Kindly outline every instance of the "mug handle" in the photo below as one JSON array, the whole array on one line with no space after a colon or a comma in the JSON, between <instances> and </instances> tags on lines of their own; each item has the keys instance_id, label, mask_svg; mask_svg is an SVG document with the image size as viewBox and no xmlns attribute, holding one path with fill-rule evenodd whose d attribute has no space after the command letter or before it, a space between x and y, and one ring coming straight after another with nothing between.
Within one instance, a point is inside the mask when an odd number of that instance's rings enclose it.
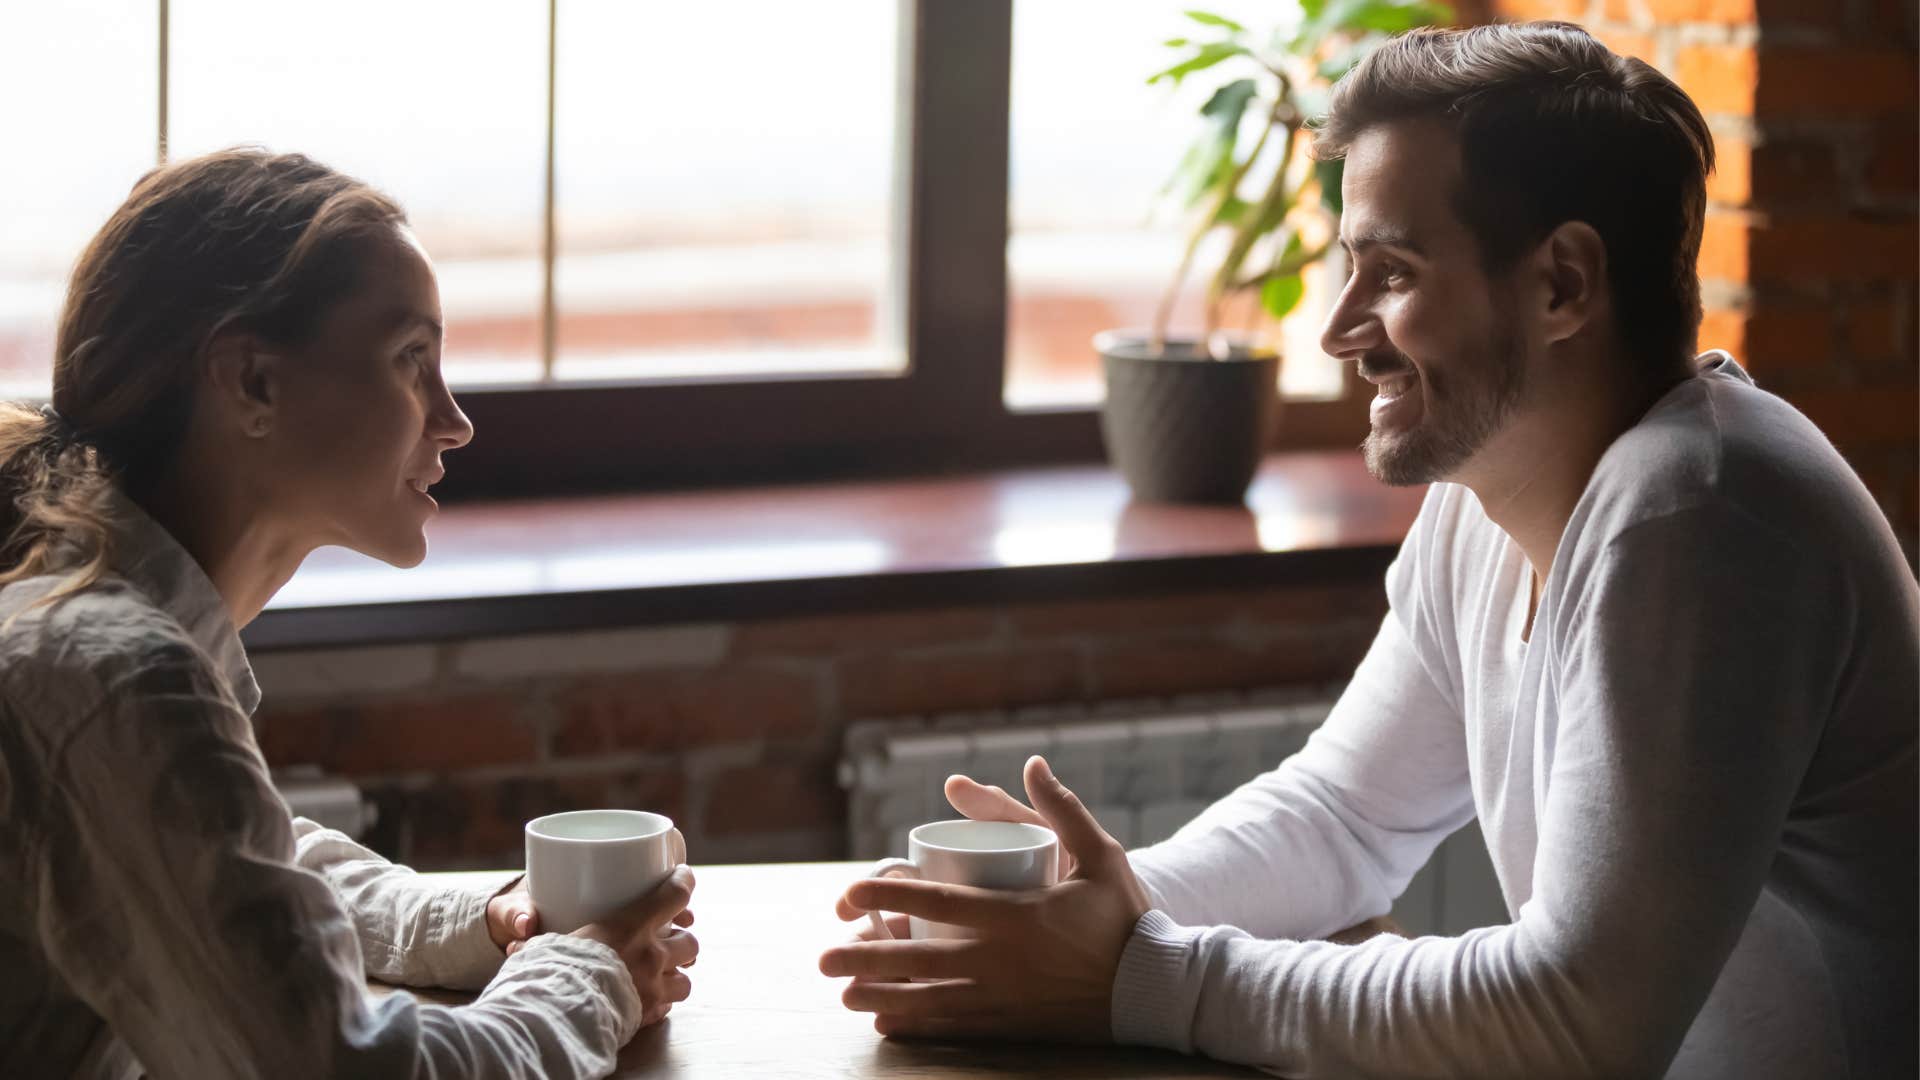
<instances>
[{"instance_id":1,"label":"mug handle","mask_svg":"<svg viewBox=\"0 0 1920 1080\"><path fill-rule=\"evenodd\" d=\"M877 863L867 876L874 878L884 878L898 875L918 880L921 876L919 868L907 859L899 858L887 858ZM869 917L876 932L881 940L893 940L894 936L879 911L869 911Z\"/></svg>"}]
</instances>

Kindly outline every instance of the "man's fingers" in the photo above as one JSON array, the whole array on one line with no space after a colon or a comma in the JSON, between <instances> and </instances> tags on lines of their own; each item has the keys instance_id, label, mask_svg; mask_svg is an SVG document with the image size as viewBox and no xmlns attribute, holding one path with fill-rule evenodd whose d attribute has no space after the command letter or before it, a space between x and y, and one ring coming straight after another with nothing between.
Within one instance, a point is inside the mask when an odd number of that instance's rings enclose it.
<instances>
[{"instance_id":1,"label":"man's fingers","mask_svg":"<svg viewBox=\"0 0 1920 1080\"><path fill-rule=\"evenodd\" d=\"M691 908L682 911L674 917L672 921L674 925L684 928L689 928L694 924L695 916Z\"/></svg>"},{"instance_id":2,"label":"man's fingers","mask_svg":"<svg viewBox=\"0 0 1920 1080\"><path fill-rule=\"evenodd\" d=\"M1010 821L1045 826L1047 822L1040 814L998 786L983 785L966 776L956 774L947 779L944 789L945 795L951 806L963 816L973 820Z\"/></svg>"},{"instance_id":3,"label":"man's fingers","mask_svg":"<svg viewBox=\"0 0 1920 1080\"><path fill-rule=\"evenodd\" d=\"M945 1016L962 1015L979 1011L988 1003L979 986L967 978L934 982L895 982L856 980L848 985L842 995L843 1004L852 1011L882 1013L905 1016Z\"/></svg>"},{"instance_id":4,"label":"man's fingers","mask_svg":"<svg viewBox=\"0 0 1920 1080\"><path fill-rule=\"evenodd\" d=\"M1118 844L1097 822L1075 794L1056 778L1044 758L1035 754L1026 764L1023 776L1031 801L1080 868L1091 871L1100 869L1116 854L1124 855Z\"/></svg>"},{"instance_id":5,"label":"man's fingers","mask_svg":"<svg viewBox=\"0 0 1920 1080\"><path fill-rule=\"evenodd\" d=\"M692 991L691 979L686 973L676 970L663 977L662 986L665 1001L675 1003L687 1000Z\"/></svg>"},{"instance_id":6,"label":"man's fingers","mask_svg":"<svg viewBox=\"0 0 1920 1080\"><path fill-rule=\"evenodd\" d=\"M1025 902L1021 893L909 879L868 878L851 885L842 899L856 912L856 918L870 911L894 912L942 923L978 928L1000 925Z\"/></svg>"},{"instance_id":7,"label":"man's fingers","mask_svg":"<svg viewBox=\"0 0 1920 1080\"><path fill-rule=\"evenodd\" d=\"M968 939L932 939L917 941L872 941L834 947L824 952L819 963L820 972L831 977L852 977L875 979L944 979L977 976L983 966L981 943Z\"/></svg>"}]
</instances>

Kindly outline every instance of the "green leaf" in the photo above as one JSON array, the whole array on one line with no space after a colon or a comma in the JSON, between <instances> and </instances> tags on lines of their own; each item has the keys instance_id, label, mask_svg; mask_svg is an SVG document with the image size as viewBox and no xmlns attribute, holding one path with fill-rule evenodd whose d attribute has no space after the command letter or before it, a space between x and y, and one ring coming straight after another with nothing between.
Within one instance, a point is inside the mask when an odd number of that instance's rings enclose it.
<instances>
[{"instance_id":1,"label":"green leaf","mask_svg":"<svg viewBox=\"0 0 1920 1080\"><path fill-rule=\"evenodd\" d=\"M1371 31L1388 34L1395 34L1419 26L1452 21L1452 10L1448 5L1430 0L1331 0L1316 23L1322 35L1333 32L1357 33Z\"/></svg>"},{"instance_id":2,"label":"green leaf","mask_svg":"<svg viewBox=\"0 0 1920 1080\"><path fill-rule=\"evenodd\" d=\"M1251 78L1241 78L1223 85L1217 89L1201 107L1200 113L1217 126L1237 130L1241 119L1249 103L1258 91L1257 83Z\"/></svg>"},{"instance_id":3,"label":"green leaf","mask_svg":"<svg viewBox=\"0 0 1920 1080\"><path fill-rule=\"evenodd\" d=\"M1219 15L1197 10L1189 10L1183 13L1190 19L1203 25L1218 27L1237 33L1244 33L1246 28L1241 24L1225 17Z\"/></svg>"},{"instance_id":4,"label":"green leaf","mask_svg":"<svg viewBox=\"0 0 1920 1080\"><path fill-rule=\"evenodd\" d=\"M1257 85L1253 79L1237 79L1218 88L1201 107L1200 113L1206 122L1200 136L1191 144L1174 173L1162 190L1163 194L1170 194L1187 207L1192 207L1230 176L1235 166L1234 156L1242 118L1257 92Z\"/></svg>"},{"instance_id":5,"label":"green leaf","mask_svg":"<svg viewBox=\"0 0 1920 1080\"><path fill-rule=\"evenodd\" d=\"M1171 48L1183 48L1191 44L1190 39L1181 37L1167 39L1162 45Z\"/></svg>"},{"instance_id":6,"label":"green leaf","mask_svg":"<svg viewBox=\"0 0 1920 1080\"><path fill-rule=\"evenodd\" d=\"M1343 175L1344 159L1315 160L1314 170L1319 183L1322 203L1332 214L1339 215L1342 210L1341 184Z\"/></svg>"},{"instance_id":7,"label":"green leaf","mask_svg":"<svg viewBox=\"0 0 1920 1080\"><path fill-rule=\"evenodd\" d=\"M1275 319L1282 319L1298 305L1304 292L1304 281L1299 273L1268 277L1262 285L1260 297L1263 308Z\"/></svg>"},{"instance_id":8,"label":"green leaf","mask_svg":"<svg viewBox=\"0 0 1920 1080\"><path fill-rule=\"evenodd\" d=\"M1299 0L1299 6L1304 20L1309 22L1319 18L1325 5L1325 0Z\"/></svg>"},{"instance_id":9,"label":"green leaf","mask_svg":"<svg viewBox=\"0 0 1920 1080\"><path fill-rule=\"evenodd\" d=\"M1213 42L1200 47L1193 56L1152 75L1146 80L1150 85L1168 79L1176 86L1188 75L1213 66L1233 56L1249 54L1245 46L1230 42Z\"/></svg>"},{"instance_id":10,"label":"green leaf","mask_svg":"<svg viewBox=\"0 0 1920 1080\"><path fill-rule=\"evenodd\" d=\"M1213 222L1217 224L1239 225L1252 208L1250 203L1236 195L1230 194L1214 215Z\"/></svg>"}]
</instances>

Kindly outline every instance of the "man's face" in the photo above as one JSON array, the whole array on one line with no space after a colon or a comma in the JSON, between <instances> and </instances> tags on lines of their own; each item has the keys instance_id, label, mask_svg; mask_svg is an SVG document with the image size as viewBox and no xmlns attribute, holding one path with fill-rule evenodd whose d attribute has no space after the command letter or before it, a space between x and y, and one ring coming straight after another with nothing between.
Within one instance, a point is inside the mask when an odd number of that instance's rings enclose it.
<instances>
[{"instance_id":1,"label":"man's face","mask_svg":"<svg viewBox=\"0 0 1920 1080\"><path fill-rule=\"evenodd\" d=\"M1330 356L1357 362L1359 374L1378 388L1364 450L1370 472L1385 483L1405 485L1455 479L1508 420L1524 392L1525 355L1511 284L1485 275L1475 239L1456 213L1451 198L1461 180L1455 136L1433 121L1403 121L1368 128L1351 145L1344 169L1341 239L1353 271L1326 323L1321 343Z\"/></svg>"}]
</instances>

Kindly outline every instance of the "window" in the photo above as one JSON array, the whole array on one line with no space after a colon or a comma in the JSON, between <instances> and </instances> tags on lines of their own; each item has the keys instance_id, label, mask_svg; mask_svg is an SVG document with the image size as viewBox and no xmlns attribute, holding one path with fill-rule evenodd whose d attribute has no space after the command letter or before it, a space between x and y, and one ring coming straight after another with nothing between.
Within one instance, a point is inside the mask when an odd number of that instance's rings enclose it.
<instances>
[{"instance_id":1,"label":"window","mask_svg":"<svg viewBox=\"0 0 1920 1080\"><path fill-rule=\"evenodd\" d=\"M1102 330L1151 326L1185 244L1187 221L1160 193L1197 131L1199 108L1220 80L1205 73L1176 88L1146 81L1177 55L1162 42L1198 29L1183 13L1195 5L1181 0L1112 0L1096 5L1026 0L1015 4L1013 15L1008 339L1005 396L1010 408L1090 407L1102 398L1099 363L1089 341ZM1331 301L1328 274L1308 272L1308 293L1274 338L1283 356L1282 391L1292 398L1338 398L1343 384L1340 369L1318 346L1318 330ZM1172 330L1198 328L1202 271L1222 253L1218 243L1203 247L1173 310ZM1205 5L1256 27L1287 14L1286 6L1243 2ZM1259 116L1248 116L1242 136L1249 143Z\"/></svg>"},{"instance_id":2,"label":"window","mask_svg":"<svg viewBox=\"0 0 1920 1080\"><path fill-rule=\"evenodd\" d=\"M1156 294L1178 249L1163 225L1138 228L1175 145L1184 140L1190 103L1153 101L1142 85L1178 4L1004 0L723 1L677 6L606 0L364 0L264 5L238 0L87 0L86 4L9 6L0 16L0 74L16 97L49 101L45 112L9 111L1 137L20 160L61 166L9 170L0 217L0 371L14 396L42 394L64 274L80 247L165 143L176 157L245 141L305 152L384 187L405 203L439 270L449 325L447 370L479 432L448 478L454 494L628 487L1096 457L1100 452L1089 336ZM1352 401L1289 408L1283 443L1358 439ZM1136 130L1120 86L1152 105L1153 144L1119 162L1113 144ZM1030 59L1066 34L1088 41L1068 73ZM1017 152L1009 222L1009 143ZM1099 108L1072 96L1098 86ZM1064 371L1051 385L1028 371Z\"/></svg>"}]
</instances>

